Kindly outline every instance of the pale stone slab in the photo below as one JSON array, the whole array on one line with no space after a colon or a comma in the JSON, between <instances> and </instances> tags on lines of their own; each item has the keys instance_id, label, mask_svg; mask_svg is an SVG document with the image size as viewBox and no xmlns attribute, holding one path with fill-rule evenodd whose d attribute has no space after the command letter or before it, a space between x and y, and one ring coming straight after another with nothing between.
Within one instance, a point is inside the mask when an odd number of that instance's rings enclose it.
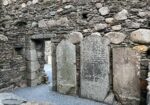
<instances>
[{"instance_id":1,"label":"pale stone slab","mask_svg":"<svg viewBox=\"0 0 150 105\"><path fill-rule=\"evenodd\" d=\"M138 75L139 73L140 64L139 59L140 61L140 57L139 53L135 52L137 51L130 48L121 47L123 48L114 48L113 51L113 88L115 93L119 95L124 104L125 105L131 105L132 102L132 105L138 105L139 100L140 96L140 83Z\"/></svg>"},{"instance_id":2,"label":"pale stone slab","mask_svg":"<svg viewBox=\"0 0 150 105\"><path fill-rule=\"evenodd\" d=\"M109 48L108 46L109 42L107 38L102 38L101 36L94 34L90 36L85 38L81 43L81 76L80 74L81 82L81 96L83 97L92 99L98 101L104 101L108 93L110 87L109 84L109 65L110 67L109 60Z\"/></svg>"},{"instance_id":3,"label":"pale stone slab","mask_svg":"<svg viewBox=\"0 0 150 105\"><path fill-rule=\"evenodd\" d=\"M64 94L76 94L77 83L76 82L76 56L75 45L73 45L70 41L64 40L62 41L58 44L56 52L57 66L57 91Z\"/></svg>"}]
</instances>

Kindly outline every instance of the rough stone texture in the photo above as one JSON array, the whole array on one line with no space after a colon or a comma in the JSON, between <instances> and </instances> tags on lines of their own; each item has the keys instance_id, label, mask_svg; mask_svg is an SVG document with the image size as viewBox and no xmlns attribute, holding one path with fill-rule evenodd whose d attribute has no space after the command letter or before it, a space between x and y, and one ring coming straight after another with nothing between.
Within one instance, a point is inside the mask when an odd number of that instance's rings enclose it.
<instances>
[{"instance_id":1,"label":"rough stone texture","mask_svg":"<svg viewBox=\"0 0 150 105\"><path fill-rule=\"evenodd\" d=\"M74 44L79 43L82 41L83 37L82 33L78 32L73 32L71 33L70 34L68 40Z\"/></svg>"},{"instance_id":2,"label":"rough stone texture","mask_svg":"<svg viewBox=\"0 0 150 105\"><path fill-rule=\"evenodd\" d=\"M7 62L3 62L1 67L4 69L0 69L0 77L1 83L0 89L4 89L13 88L19 85L21 80L26 80L31 82L31 79L27 80L26 71L26 59L24 59L26 51L32 50L32 45L28 44L28 40L30 40L30 38L35 41L46 40L50 40L56 45L67 35L74 31L83 33L83 37L86 37L97 31L101 33L101 36L104 36L106 33L113 32L112 26L118 25L118 24L122 26L121 30L118 31L127 35L126 39L123 42L116 45L112 43L111 45L110 45L112 49L115 46L128 46L133 47L138 44L131 40L128 36L132 32L138 29L149 29L150 23L149 19L150 17L149 12L150 14L149 0L89 0L38 0L38 3L33 4L32 0L28 1L29 0L0 0L0 34L5 35L9 40L0 45L0 54L5 55L1 57L1 59L5 58ZM148 61L150 57L148 52L141 52L142 58L140 58L146 61L141 61L141 74L144 76L139 76L144 80L147 76L147 63L143 63ZM38 61L40 65L40 70L39 68L38 74L42 75L43 64L45 63L43 56L44 46L38 49L37 50ZM54 59L53 64L54 76L53 84L57 85L56 84L56 72L57 74L56 59L55 61L56 55L54 50L53 55ZM103 16L99 13L99 9L103 7L108 7L110 11L109 14ZM106 24L107 22L107 27L100 30L94 30L95 24ZM128 14L120 15L119 20L113 18L122 10L128 10ZM78 72L80 71L80 55L81 54L77 53L77 64ZM38 22L44 20L48 25L44 27L39 27ZM77 47L76 52L80 52L80 47L78 44L74 44L79 47ZM4 57L10 55L15 52L15 56ZM77 73L78 77L77 81L80 81L79 74ZM6 5L3 5L3 1L7 1ZM46 36L51 34L55 37ZM13 51L8 51L7 49L11 49ZM7 71L3 71L7 69L4 68L8 67ZM54 90L56 90L56 86L54 86ZM6 48L5 45L10 47ZM121 19L123 15L124 19ZM45 35L42 37L39 35ZM142 45L139 42L138 45ZM40 75L39 78L43 78ZM143 97L141 94L141 100ZM77 86L80 88L80 85ZM145 46L149 47L148 45Z\"/></svg>"},{"instance_id":3,"label":"rough stone texture","mask_svg":"<svg viewBox=\"0 0 150 105\"><path fill-rule=\"evenodd\" d=\"M116 20L125 20L129 17L127 17L128 15L128 11L124 9L123 10L116 14L114 17Z\"/></svg>"},{"instance_id":4,"label":"rough stone texture","mask_svg":"<svg viewBox=\"0 0 150 105\"><path fill-rule=\"evenodd\" d=\"M113 51L113 88L115 92L121 99L124 105L139 105L140 95L140 81L138 75L138 74L140 67L140 57L139 53L138 53L134 50L133 49L124 47L125 48L114 48Z\"/></svg>"},{"instance_id":5,"label":"rough stone texture","mask_svg":"<svg viewBox=\"0 0 150 105\"><path fill-rule=\"evenodd\" d=\"M109 93L107 97L105 98L104 102L112 105L114 103L115 99L115 97L113 93L111 93L113 92Z\"/></svg>"},{"instance_id":6,"label":"rough stone texture","mask_svg":"<svg viewBox=\"0 0 150 105\"><path fill-rule=\"evenodd\" d=\"M73 94L75 95L77 90L76 75L76 55L75 46L70 42L66 40L64 40L60 42L57 47L56 53L57 55L56 54L57 64L57 91L64 94Z\"/></svg>"},{"instance_id":7,"label":"rough stone texture","mask_svg":"<svg viewBox=\"0 0 150 105\"><path fill-rule=\"evenodd\" d=\"M110 11L108 7L103 7L99 9L99 11L101 15L105 15L109 14Z\"/></svg>"},{"instance_id":8,"label":"rough stone texture","mask_svg":"<svg viewBox=\"0 0 150 105\"><path fill-rule=\"evenodd\" d=\"M108 93L110 87L109 84L109 54L108 39L102 38L101 36L97 35L93 35L86 38L82 41L80 47L81 45L81 72L80 76L81 80L81 96L84 97L92 99L99 101L104 101L104 100Z\"/></svg>"},{"instance_id":9,"label":"rough stone texture","mask_svg":"<svg viewBox=\"0 0 150 105\"><path fill-rule=\"evenodd\" d=\"M8 41L8 38L5 36L1 34L0 35L0 40L3 41Z\"/></svg>"},{"instance_id":10,"label":"rough stone texture","mask_svg":"<svg viewBox=\"0 0 150 105\"><path fill-rule=\"evenodd\" d=\"M104 35L107 37L108 37L111 42L111 43L115 44L119 44L119 43L123 42L126 37L126 35L122 33L118 32L110 32Z\"/></svg>"},{"instance_id":11,"label":"rough stone texture","mask_svg":"<svg viewBox=\"0 0 150 105\"><path fill-rule=\"evenodd\" d=\"M137 30L132 32L130 36L130 38L133 42L146 44L150 44L150 30L148 29L139 29Z\"/></svg>"},{"instance_id":12,"label":"rough stone texture","mask_svg":"<svg viewBox=\"0 0 150 105\"><path fill-rule=\"evenodd\" d=\"M101 24L96 24L94 28L97 32L98 31L103 30L107 28L107 24L103 24L99 23Z\"/></svg>"}]
</instances>

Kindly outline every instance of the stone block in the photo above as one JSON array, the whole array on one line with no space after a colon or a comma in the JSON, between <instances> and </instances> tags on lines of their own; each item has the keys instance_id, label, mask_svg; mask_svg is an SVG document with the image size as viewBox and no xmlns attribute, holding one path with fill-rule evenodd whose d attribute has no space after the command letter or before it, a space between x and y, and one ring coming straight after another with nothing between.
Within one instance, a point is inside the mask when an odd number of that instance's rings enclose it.
<instances>
[{"instance_id":1,"label":"stone block","mask_svg":"<svg viewBox=\"0 0 150 105\"><path fill-rule=\"evenodd\" d=\"M81 68L80 80L81 82L81 97L83 97L91 99L98 101L104 101L108 93L110 88L109 83L110 85L109 76L110 71L109 68L110 67L109 60L109 48L108 46L109 42L107 38L104 38L99 35L94 34L90 36L85 38L81 43L81 64L80 62Z\"/></svg>"},{"instance_id":2,"label":"stone block","mask_svg":"<svg viewBox=\"0 0 150 105\"><path fill-rule=\"evenodd\" d=\"M56 52L57 68L57 91L64 94L71 94L75 95L76 93L77 88L76 77L76 56L75 45L73 45L70 41L64 40L62 41L58 44Z\"/></svg>"},{"instance_id":3,"label":"stone block","mask_svg":"<svg viewBox=\"0 0 150 105\"><path fill-rule=\"evenodd\" d=\"M140 82L138 74L139 74L140 62L140 55L136 51L131 48L121 47L123 48L113 48L113 88L115 93L119 95L124 105L139 105L140 97Z\"/></svg>"}]
</instances>

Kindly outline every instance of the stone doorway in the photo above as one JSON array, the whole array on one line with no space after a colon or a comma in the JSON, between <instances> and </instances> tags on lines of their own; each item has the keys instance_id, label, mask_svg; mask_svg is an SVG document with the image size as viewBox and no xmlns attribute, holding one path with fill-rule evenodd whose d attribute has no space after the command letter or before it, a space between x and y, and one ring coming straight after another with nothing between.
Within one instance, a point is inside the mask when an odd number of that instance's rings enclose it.
<instances>
[{"instance_id":1,"label":"stone doorway","mask_svg":"<svg viewBox=\"0 0 150 105\"><path fill-rule=\"evenodd\" d=\"M28 86L35 86L43 83L47 83L50 82L52 86L52 89L55 90L56 88L56 70L56 56L55 52L56 48L55 47L56 43L51 41L51 35L33 35L32 37L28 39L27 43L28 47L27 46L26 51L27 71L27 80ZM46 37L47 36L49 37Z\"/></svg>"}]
</instances>

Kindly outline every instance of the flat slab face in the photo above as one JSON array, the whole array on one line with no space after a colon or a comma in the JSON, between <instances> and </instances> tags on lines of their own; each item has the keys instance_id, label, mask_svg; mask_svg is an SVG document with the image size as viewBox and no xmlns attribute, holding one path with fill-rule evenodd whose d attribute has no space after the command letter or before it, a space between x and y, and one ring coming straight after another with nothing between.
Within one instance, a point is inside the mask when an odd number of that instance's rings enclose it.
<instances>
[{"instance_id":1,"label":"flat slab face","mask_svg":"<svg viewBox=\"0 0 150 105\"><path fill-rule=\"evenodd\" d=\"M81 81L81 96L87 98L92 99L98 101L104 101L108 93L110 87L109 86L109 65L110 67L109 60L109 49L107 40L101 37L101 36L96 35L92 35L84 39L81 43L81 73L80 77Z\"/></svg>"},{"instance_id":2,"label":"flat slab face","mask_svg":"<svg viewBox=\"0 0 150 105\"><path fill-rule=\"evenodd\" d=\"M75 45L74 45L70 42L66 40L62 40L64 41L61 41L57 47L56 53L57 65L57 91L64 94L76 94L77 83L76 82L76 56Z\"/></svg>"},{"instance_id":3,"label":"flat slab face","mask_svg":"<svg viewBox=\"0 0 150 105\"><path fill-rule=\"evenodd\" d=\"M121 97L124 102L125 105L130 105L130 104L125 102L130 102L127 100L132 100L136 101L131 105L138 105L138 103L136 103L140 97L140 83L138 75L140 64L139 59L140 61L140 57L138 53L134 50L130 48L114 48L113 51L113 88L116 93Z\"/></svg>"}]
</instances>

